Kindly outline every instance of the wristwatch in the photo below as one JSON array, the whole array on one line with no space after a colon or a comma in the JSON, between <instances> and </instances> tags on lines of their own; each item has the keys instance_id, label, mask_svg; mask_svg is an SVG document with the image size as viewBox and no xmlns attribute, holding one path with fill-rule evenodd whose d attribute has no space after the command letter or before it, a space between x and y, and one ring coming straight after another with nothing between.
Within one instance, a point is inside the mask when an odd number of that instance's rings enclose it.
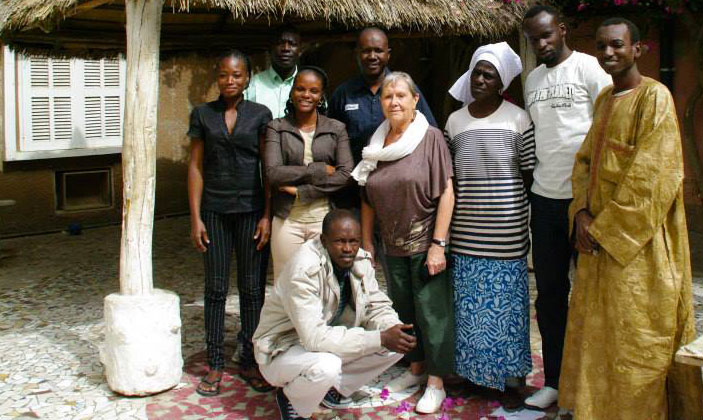
<instances>
[{"instance_id":1,"label":"wristwatch","mask_svg":"<svg viewBox=\"0 0 703 420\"><path fill-rule=\"evenodd\" d=\"M446 241L444 240L433 238L432 241L432 243L437 245L441 247L446 247Z\"/></svg>"}]
</instances>

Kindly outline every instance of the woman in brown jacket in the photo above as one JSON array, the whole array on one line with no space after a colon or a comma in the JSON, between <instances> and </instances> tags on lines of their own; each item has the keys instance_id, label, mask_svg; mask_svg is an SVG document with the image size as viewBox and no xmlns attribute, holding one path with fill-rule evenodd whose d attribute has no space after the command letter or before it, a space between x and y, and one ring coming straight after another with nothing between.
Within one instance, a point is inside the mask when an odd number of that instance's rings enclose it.
<instances>
[{"instance_id":1,"label":"woman in brown jacket","mask_svg":"<svg viewBox=\"0 0 703 420\"><path fill-rule=\"evenodd\" d=\"M348 182L353 165L347 134L343 123L326 117L326 102L324 91L327 86L327 76L322 69L312 66L303 66L298 70L286 108L286 116L271 121L267 127L265 158L266 175L271 187L273 215L271 246L274 267L274 279L278 276L286 262L304 242L320 234L324 217L331 208L330 195L344 187Z\"/></svg>"}]
</instances>

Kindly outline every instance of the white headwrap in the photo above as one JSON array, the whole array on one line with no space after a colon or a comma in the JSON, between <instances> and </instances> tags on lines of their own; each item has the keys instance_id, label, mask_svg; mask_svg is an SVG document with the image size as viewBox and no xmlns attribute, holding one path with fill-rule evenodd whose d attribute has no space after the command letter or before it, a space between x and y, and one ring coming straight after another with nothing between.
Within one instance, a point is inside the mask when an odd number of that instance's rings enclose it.
<instances>
[{"instance_id":1,"label":"white headwrap","mask_svg":"<svg viewBox=\"0 0 703 420\"><path fill-rule=\"evenodd\" d=\"M477 62L482 61L488 61L495 67L501 79L503 85L503 89L507 89L514 78L522 72L522 66L520 58L506 42L500 42L501 43L483 45L476 50L472 57L468 71L463 74L454 84L449 90L450 95L461 102L466 105L474 101L471 91L471 75Z\"/></svg>"}]
</instances>

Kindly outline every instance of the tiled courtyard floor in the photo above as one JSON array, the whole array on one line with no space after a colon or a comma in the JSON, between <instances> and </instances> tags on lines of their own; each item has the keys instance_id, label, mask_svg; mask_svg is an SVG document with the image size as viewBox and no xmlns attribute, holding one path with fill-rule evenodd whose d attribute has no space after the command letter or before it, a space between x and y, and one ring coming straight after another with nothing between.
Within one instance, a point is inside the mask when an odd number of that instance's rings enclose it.
<instances>
[{"instance_id":1,"label":"tiled courtyard floor","mask_svg":"<svg viewBox=\"0 0 703 420\"><path fill-rule=\"evenodd\" d=\"M180 217L160 220L155 223L154 252L155 287L174 291L180 295L181 305L183 352L185 367L181 383L175 389L147 398L127 398L114 394L107 388L98 354L103 335L102 308L104 295L118 291L119 226L86 230L79 237L56 234L2 240L0 246L15 255L0 260L0 418L83 419L194 419L209 417L236 419L275 419L277 414L272 393L260 394L250 390L237 375L236 364L228 367L220 397L201 398L193 390L204 370L203 315L200 303L202 291L202 258L191 248L188 237L188 218ZM495 394L471 391L462 386L449 389L459 403L445 413L449 419L487 419L497 405ZM316 415L315 419L390 419L398 417L399 401L388 406L335 412L327 410ZM542 381L539 334L533 320L532 337L535 369L527 383L539 387ZM703 287L698 278L695 287L699 332L703 326ZM227 333L228 340L234 338L237 319L233 295ZM407 400L411 405L417 400L413 397Z\"/></svg>"}]
</instances>

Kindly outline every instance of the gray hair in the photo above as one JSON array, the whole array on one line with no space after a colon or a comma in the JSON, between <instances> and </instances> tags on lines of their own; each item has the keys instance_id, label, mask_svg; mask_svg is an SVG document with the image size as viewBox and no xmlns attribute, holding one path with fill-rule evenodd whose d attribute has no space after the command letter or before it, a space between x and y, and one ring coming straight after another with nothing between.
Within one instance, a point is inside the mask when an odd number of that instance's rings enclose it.
<instances>
[{"instance_id":1,"label":"gray hair","mask_svg":"<svg viewBox=\"0 0 703 420\"><path fill-rule=\"evenodd\" d=\"M415 84L411 77L408 73L397 71L395 71L385 76L381 86L381 92L383 92L387 86L396 84L400 81L406 83L412 96L418 96L419 94Z\"/></svg>"}]
</instances>

